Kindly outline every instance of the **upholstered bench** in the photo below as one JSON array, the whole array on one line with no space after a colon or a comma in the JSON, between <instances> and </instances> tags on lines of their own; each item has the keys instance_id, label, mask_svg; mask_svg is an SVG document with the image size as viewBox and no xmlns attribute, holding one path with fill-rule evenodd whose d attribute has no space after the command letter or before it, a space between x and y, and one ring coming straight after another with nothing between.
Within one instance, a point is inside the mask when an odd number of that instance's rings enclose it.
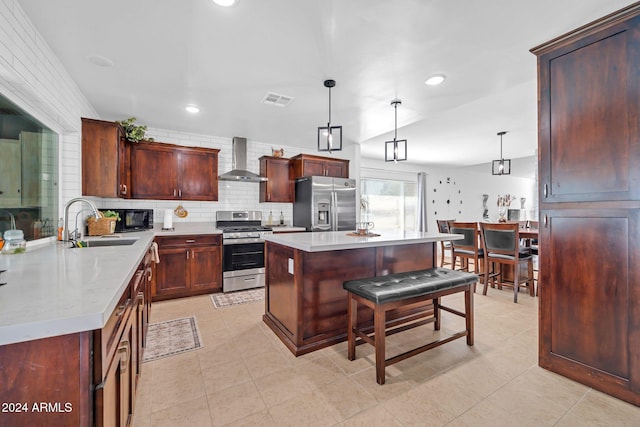
<instances>
[{"instance_id":1,"label":"upholstered bench","mask_svg":"<svg viewBox=\"0 0 640 427\"><path fill-rule=\"evenodd\" d=\"M466 337L467 345L473 346L473 295L478 276L470 273L443 268L433 268L423 270L393 274L343 282L343 287L348 293L348 360L355 360L356 342L357 338L374 346L376 362L376 381L382 385L385 381L385 367L393 364L456 339ZM444 310L465 318L466 322L465 330L427 344L385 360L385 336L425 324L409 319L411 323L395 324L393 328L386 329L386 313L390 310L422 305L428 300L433 300L433 320L435 331L440 329L440 310ZM357 320L357 311L358 303L374 309L374 326L373 337L358 329ZM441 297L464 291L465 309L464 313L440 304Z\"/></svg>"}]
</instances>

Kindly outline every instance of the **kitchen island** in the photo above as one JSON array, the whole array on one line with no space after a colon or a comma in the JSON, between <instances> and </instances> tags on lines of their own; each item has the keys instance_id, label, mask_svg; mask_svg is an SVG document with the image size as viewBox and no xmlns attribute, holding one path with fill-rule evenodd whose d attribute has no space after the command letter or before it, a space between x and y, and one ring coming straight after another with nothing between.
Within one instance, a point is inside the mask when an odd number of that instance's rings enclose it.
<instances>
[{"instance_id":1,"label":"kitchen island","mask_svg":"<svg viewBox=\"0 0 640 427\"><path fill-rule=\"evenodd\" d=\"M381 230L378 235L364 236L352 236L346 231L290 233L264 236L266 259L265 312L263 320L295 356L311 352L345 340L347 323L347 294L342 287L343 281L436 267L436 245L438 241L460 239L462 235L390 230ZM433 315L432 303L426 303L422 306L398 310L389 314L389 325L412 318L419 319ZM369 322L372 326L372 311L363 307L358 312L358 324Z\"/></svg>"}]
</instances>

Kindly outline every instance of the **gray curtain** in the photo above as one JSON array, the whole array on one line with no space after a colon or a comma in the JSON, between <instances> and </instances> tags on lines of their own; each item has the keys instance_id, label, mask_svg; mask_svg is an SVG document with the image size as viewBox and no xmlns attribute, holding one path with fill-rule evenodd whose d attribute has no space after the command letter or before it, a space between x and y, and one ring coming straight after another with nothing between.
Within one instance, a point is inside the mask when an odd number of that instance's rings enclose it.
<instances>
[{"instance_id":1,"label":"gray curtain","mask_svg":"<svg viewBox=\"0 0 640 427\"><path fill-rule=\"evenodd\" d=\"M427 222L427 174L423 172L419 172L417 176L417 201L416 230L419 231L424 232L428 231Z\"/></svg>"}]
</instances>

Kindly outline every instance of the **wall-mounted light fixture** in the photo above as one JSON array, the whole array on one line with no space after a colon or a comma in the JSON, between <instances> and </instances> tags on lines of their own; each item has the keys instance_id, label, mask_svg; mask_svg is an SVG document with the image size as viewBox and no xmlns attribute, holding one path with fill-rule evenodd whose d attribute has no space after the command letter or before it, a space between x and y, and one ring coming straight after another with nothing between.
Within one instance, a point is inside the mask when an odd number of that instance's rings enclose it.
<instances>
[{"instance_id":1,"label":"wall-mounted light fixture","mask_svg":"<svg viewBox=\"0 0 640 427\"><path fill-rule=\"evenodd\" d=\"M492 175L509 175L510 173L511 159L503 159L502 148L502 136L506 134L506 131L502 131L497 133L498 136L500 136L500 159L492 161Z\"/></svg>"},{"instance_id":2,"label":"wall-mounted light fixture","mask_svg":"<svg viewBox=\"0 0 640 427\"><path fill-rule=\"evenodd\" d=\"M394 106L395 114L394 137L393 141L385 141L385 161L389 162L391 161L395 162L407 160L407 140L397 140L397 106L401 104L401 100L397 99L390 102Z\"/></svg>"},{"instance_id":3,"label":"wall-mounted light fixture","mask_svg":"<svg viewBox=\"0 0 640 427\"><path fill-rule=\"evenodd\" d=\"M326 127L318 127L318 151L324 151L329 152L342 150L342 126L331 126L331 88L336 86L335 80L324 80L324 86L329 89L329 119Z\"/></svg>"}]
</instances>

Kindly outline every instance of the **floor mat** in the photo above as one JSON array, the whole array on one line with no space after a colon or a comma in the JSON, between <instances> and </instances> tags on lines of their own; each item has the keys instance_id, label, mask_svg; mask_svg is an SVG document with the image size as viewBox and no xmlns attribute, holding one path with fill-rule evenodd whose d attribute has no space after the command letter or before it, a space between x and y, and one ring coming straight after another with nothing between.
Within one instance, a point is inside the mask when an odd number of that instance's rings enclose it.
<instances>
[{"instance_id":1,"label":"floor mat","mask_svg":"<svg viewBox=\"0 0 640 427\"><path fill-rule=\"evenodd\" d=\"M255 289L252 289L227 293L223 293L211 294L211 297L214 307L219 308L233 305L265 300L264 299L264 288L259 288Z\"/></svg>"},{"instance_id":2,"label":"floor mat","mask_svg":"<svg viewBox=\"0 0 640 427\"><path fill-rule=\"evenodd\" d=\"M190 351L202 347L202 342L195 317L191 316L162 322L149 324L145 348L142 362L146 362Z\"/></svg>"}]
</instances>

